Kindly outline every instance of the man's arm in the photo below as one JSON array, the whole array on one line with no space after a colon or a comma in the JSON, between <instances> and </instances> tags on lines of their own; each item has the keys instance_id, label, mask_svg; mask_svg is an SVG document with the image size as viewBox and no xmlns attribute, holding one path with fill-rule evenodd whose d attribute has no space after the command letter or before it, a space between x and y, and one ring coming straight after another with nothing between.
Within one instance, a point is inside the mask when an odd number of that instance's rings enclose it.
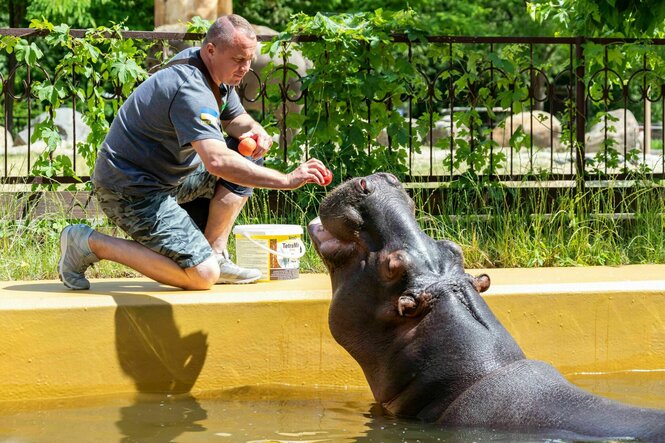
<instances>
[{"instance_id":1,"label":"man's arm","mask_svg":"<svg viewBox=\"0 0 665 443\"><path fill-rule=\"evenodd\" d=\"M252 156L254 158L262 157L270 148L273 142L272 138L268 135L264 128L247 113L244 113L239 115L231 120L222 121L222 125L226 133L232 137L239 139L244 138L253 134L258 135L257 142L257 147Z\"/></svg>"},{"instance_id":2,"label":"man's arm","mask_svg":"<svg viewBox=\"0 0 665 443\"><path fill-rule=\"evenodd\" d=\"M288 190L298 188L307 183L315 182L322 185L324 181L323 175L326 169L322 162L313 158L300 165L295 169L287 174L252 163L236 152L231 150L221 141L214 139L207 139L192 142L193 147L210 173L231 182L241 185L251 187Z\"/></svg>"}]
</instances>

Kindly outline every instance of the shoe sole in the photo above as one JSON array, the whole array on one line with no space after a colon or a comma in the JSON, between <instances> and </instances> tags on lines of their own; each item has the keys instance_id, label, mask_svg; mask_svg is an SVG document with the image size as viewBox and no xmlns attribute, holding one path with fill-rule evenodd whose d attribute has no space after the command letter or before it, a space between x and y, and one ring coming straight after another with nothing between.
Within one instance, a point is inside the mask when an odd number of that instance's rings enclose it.
<instances>
[{"instance_id":1,"label":"shoe sole","mask_svg":"<svg viewBox=\"0 0 665 443\"><path fill-rule=\"evenodd\" d=\"M77 287L70 284L63 278L62 271L63 264L65 253L67 250L68 243L67 245L68 232L73 227L70 225L65 227L61 233L60 237L60 241L61 257L58 264L58 276L61 281L67 288L75 290L82 290L89 289L89 287Z\"/></svg>"},{"instance_id":2,"label":"shoe sole","mask_svg":"<svg viewBox=\"0 0 665 443\"><path fill-rule=\"evenodd\" d=\"M219 280L215 283L217 284L249 284L257 282L260 278L261 277L257 277L255 278L251 278L243 280Z\"/></svg>"}]
</instances>

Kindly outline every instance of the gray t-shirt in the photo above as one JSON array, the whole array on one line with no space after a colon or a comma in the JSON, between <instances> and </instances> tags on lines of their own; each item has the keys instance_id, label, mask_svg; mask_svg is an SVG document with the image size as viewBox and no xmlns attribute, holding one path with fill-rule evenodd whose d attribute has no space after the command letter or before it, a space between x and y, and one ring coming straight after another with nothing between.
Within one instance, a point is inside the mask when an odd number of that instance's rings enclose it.
<instances>
[{"instance_id":1,"label":"gray t-shirt","mask_svg":"<svg viewBox=\"0 0 665 443\"><path fill-rule=\"evenodd\" d=\"M197 67L186 64L179 64L160 70L138 86L120 108L99 151L92 178L94 185L134 195L141 195L147 192L173 189L200 164L201 160L191 145L193 141L212 139L224 141L220 120L231 120L245 112L237 93L233 87L225 85L220 86L222 101L221 114L213 93L204 75ZM199 48L189 48L176 55L174 59L198 56Z\"/></svg>"}]
</instances>

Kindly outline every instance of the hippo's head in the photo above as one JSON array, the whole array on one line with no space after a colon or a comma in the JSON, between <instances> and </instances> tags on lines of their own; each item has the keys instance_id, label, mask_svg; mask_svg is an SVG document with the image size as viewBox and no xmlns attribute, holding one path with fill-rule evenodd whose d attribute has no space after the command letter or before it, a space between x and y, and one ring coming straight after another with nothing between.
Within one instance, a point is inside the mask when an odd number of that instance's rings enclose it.
<instances>
[{"instance_id":1,"label":"hippo's head","mask_svg":"<svg viewBox=\"0 0 665 443\"><path fill-rule=\"evenodd\" d=\"M384 172L365 177L352 179L335 188L321 203L319 217L309 224L309 233L331 276L333 295L329 315L331 334L360 364L377 401L394 415L417 417L427 420L435 416L466 387L497 367L524 357L518 346L493 315L479 294L490 286L488 275L473 277L464 272L461 248L453 242L433 240L420 229L415 218L414 204L396 177Z\"/></svg>"}]
</instances>

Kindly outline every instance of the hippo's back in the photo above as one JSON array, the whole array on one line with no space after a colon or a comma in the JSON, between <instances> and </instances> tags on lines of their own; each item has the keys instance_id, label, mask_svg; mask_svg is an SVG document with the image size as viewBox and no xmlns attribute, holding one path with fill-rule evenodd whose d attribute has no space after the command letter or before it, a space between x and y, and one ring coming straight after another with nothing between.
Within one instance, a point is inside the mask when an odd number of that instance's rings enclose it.
<instances>
[{"instance_id":1,"label":"hippo's back","mask_svg":"<svg viewBox=\"0 0 665 443\"><path fill-rule=\"evenodd\" d=\"M653 441L665 441L665 411L634 407L593 395L574 386L564 378L551 366L543 362L531 360L521 360L496 371L483 378L462 394L448 407L440 419L439 423L452 426L474 426L516 430L558 430L589 437L630 437Z\"/></svg>"}]
</instances>

